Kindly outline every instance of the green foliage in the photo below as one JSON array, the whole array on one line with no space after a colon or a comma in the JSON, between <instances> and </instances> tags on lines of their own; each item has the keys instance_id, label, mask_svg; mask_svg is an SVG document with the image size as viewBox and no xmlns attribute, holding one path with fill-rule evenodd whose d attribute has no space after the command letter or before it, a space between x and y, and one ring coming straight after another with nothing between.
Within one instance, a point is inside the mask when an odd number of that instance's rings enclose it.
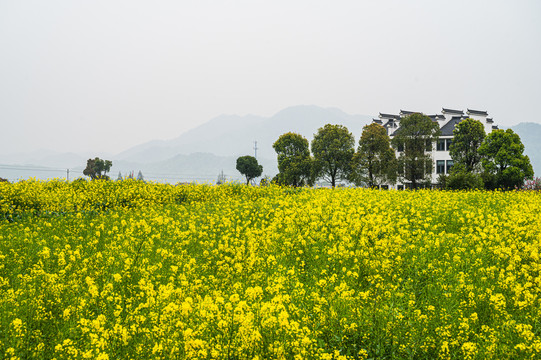
<instances>
[{"instance_id":1,"label":"green foliage","mask_svg":"<svg viewBox=\"0 0 541 360\"><path fill-rule=\"evenodd\" d=\"M87 165L83 172L84 175L89 176L92 180L103 179L109 180L109 178L106 174L110 169L112 165L112 161L108 160L103 160L97 157L96 158L87 160Z\"/></svg>"},{"instance_id":2,"label":"green foliage","mask_svg":"<svg viewBox=\"0 0 541 360\"><path fill-rule=\"evenodd\" d=\"M524 148L519 136L510 129L505 130L496 130L487 135L479 150L480 155L483 156L482 163L486 173L484 176L491 180L488 184L487 189L492 187L506 189L520 188L523 184L525 179L531 179L533 176L533 169L528 156L523 154Z\"/></svg>"},{"instance_id":3,"label":"green foliage","mask_svg":"<svg viewBox=\"0 0 541 360\"><path fill-rule=\"evenodd\" d=\"M313 183L312 170L312 160L310 156L309 145L308 140L296 133L289 132L281 135L273 145L274 150L277 152L278 162L279 176L276 180L282 185L288 185L296 187Z\"/></svg>"},{"instance_id":4,"label":"green foliage","mask_svg":"<svg viewBox=\"0 0 541 360\"><path fill-rule=\"evenodd\" d=\"M439 189L443 190L446 189L447 185L448 175L442 173L438 175L437 184Z\"/></svg>"},{"instance_id":5,"label":"green foliage","mask_svg":"<svg viewBox=\"0 0 541 360\"><path fill-rule=\"evenodd\" d=\"M447 177L446 182L446 189L453 190L464 190L483 189L484 185L483 179L480 174L469 172L463 169L457 170L459 171L454 171Z\"/></svg>"},{"instance_id":6,"label":"green foliage","mask_svg":"<svg viewBox=\"0 0 541 360\"><path fill-rule=\"evenodd\" d=\"M315 178L322 178L327 181L329 181L334 189L337 180L349 180L351 177L351 164L354 153L354 137L345 126L327 124L323 127L319 128L312 141L311 145L314 158L314 174Z\"/></svg>"},{"instance_id":7,"label":"green foliage","mask_svg":"<svg viewBox=\"0 0 541 360\"><path fill-rule=\"evenodd\" d=\"M246 177L246 184L249 185L250 181L257 177L261 176L263 169L262 165L259 165L256 158L252 156L246 155L248 156L243 156L238 158L236 162L236 168L240 173Z\"/></svg>"},{"instance_id":8,"label":"green foliage","mask_svg":"<svg viewBox=\"0 0 541 360\"><path fill-rule=\"evenodd\" d=\"M411 188L416 189L420 183L426 183L430 182L432 172L433 164L431 156L428 151L432 151L432 145L437 139L440 134L439 125L431 120L428 116L418 113L414 113L405 117L401 120L399 129L396 131L392 140L392 144L395 149L403 149L398 158L398 174L403 182L411 182Z\"/></svg>"},{"instance_id":9,"label":"green foliage","mask_svg":"<svg viewBox=\"0 0 541 360\"><path fill-rule=\"evenodd\" d=\"M397 175L397 162L394 151L390 146L390 139L385 128L375 123L363 127L363 132L359 141L358 149L353 158L352 169L352 181L357 185L365 184L369 187L373 187L385 182L395 183Z\"/></svg>"},{"instance_id":10,"label":"green foliage","mask_svg":"<svg viewBox=\"0 0 541 360\"><path fill-rule=\"evenodd\" d=\"M462 165L466 172L473 172L479 169L481 161L481 156L478 151L486 135L484 130L484 126L480 121L469 118L458 123L453 132L454 137L450 147L449 152L454 161L455 166Z\"/></svg>"}]
</instances>

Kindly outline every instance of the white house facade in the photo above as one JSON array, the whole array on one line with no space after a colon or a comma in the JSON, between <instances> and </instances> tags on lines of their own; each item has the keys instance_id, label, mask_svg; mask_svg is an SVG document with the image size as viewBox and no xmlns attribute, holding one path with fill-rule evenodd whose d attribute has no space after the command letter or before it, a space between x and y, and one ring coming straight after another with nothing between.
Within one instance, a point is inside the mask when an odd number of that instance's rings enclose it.
<instances>
[{"instance_id":1,"label":"white house facade","mask_svg":"<svg viewBox=\"0 0 541 360\"><path fill-rule=\"evenodd\" d=\"M440 128L441 134L437 142L432 146L431 157L433 161L433 169L431 177L431 182L433 187L437 185L439 174L448 174L453 165L453 161L449 153L449 146L451 145L453 137L453 131L456 125L461 121L467 118L471 118L475 120L479 120L484 126L487 134L498 128L493 122L493 118L488 118L488 112L468 109L465 114L463 110L455 110L446 108L442 108L442 113L434 115L427 115L432 121L437 122ZM373 122L377 123L383 126L387 129L387 133L392 139L394 134L400 128L400 121L402 118L416 112L400 110L399 115L380 113L378 119L373 119ZM404 189L409 184L399 183L383 185L385 188Z\"/></svg>"}]
</instances>

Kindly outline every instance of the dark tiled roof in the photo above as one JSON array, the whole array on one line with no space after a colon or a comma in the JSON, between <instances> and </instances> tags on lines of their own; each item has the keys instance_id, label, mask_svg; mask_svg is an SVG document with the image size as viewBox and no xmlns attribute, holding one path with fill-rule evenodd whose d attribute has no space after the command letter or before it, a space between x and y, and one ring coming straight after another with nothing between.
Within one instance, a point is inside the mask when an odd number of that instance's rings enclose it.
<instances>
[{"instance_id":1,"label":"dark tiled roof","mask_svg":"<svg viewBox=\"0 0 541 360\"><path fill-rule=\"evenodd\" d=\"M400 117L399 115L395 115L391 114L380 113L379 116L380 118L391 119L399 119Z\"/></svg>"},{"instance_id":2,"label":"dark tiled roof","mask_svg":"<svg viewBox=\"0 0 541 360\"><path fill-rule=\"evenodd\" d=\"M400 114L401 116L405 116L417 113L421 113L420 112L410 111L404 110L400 110Z\"/></svg>"},{"instance_id":3,"label":"dark tiled roof","mask_svg":"<svg viewBox=\"0 0 541 360\"><path fill-rule=\"evenodd\" d=\"M442 108L442 113L451 113L463 115L465 113L461 110L455 110L446 108Z\"/></svg>"},{"instance_id":4,"label":"dark tiled roof","mask_svg":"<svg viewBox=\"0 0 541 360\"><path fill-rule=\"evenodd\" d=\"M498 130L498 128L499 130L498 125L493 125L492 128L494 130Z\"/></svg>"},{"instance_id":5,"label":"dark tiled roof","mask_svg":"<svg viewBox=\"0 0 541 360\"><path fill-rule=\"evenodd\" d=\"M489 116L488 115L487 111L481 111L469 109L467 109L467 113L470 115L487 116Z\"/></svg>"},{"instance_id":6,"label":"dark tiled roof","mask_svg":"<svg viewBox=\"0 0 541 360\"><path fill-rule=\"evenodd\" d=\"M381 125L382 124L382 120L378 119L373 119L373 122Z\"/></svg>"},{"instance_id":7,"label":"dark tiled roof","mask_svg":"<svg viewBox=\"0 0 541 360\"><path fill-rule=\"evenodd\" d=\"M489 123L493 123L493 118L486 118L486 122Z\"/></svg>"},{"instance_id":8,"label":"dark tiled roof","mask_svg":"<svg viewBox=\"0 0 541 360\"><path fill-rule=\"evenodd\" d=\"M442 115L438 114L433 114L435 115L426 115L429 117L434 121L440 120L444 120L446 118Z\"/></svg>"},{"instance_id":9,"label":"dark tiled roof","mask_svg":"<svg viewBox=\"0 0 541 360\"><path fill-rule=\"evenodd\" d=\"M462 120L462 116L453 116L445 125L441 127L440 132L441 130L441 136L453 136L453 131L456 125L457 124Z\"/></svg>"}]
</instances>

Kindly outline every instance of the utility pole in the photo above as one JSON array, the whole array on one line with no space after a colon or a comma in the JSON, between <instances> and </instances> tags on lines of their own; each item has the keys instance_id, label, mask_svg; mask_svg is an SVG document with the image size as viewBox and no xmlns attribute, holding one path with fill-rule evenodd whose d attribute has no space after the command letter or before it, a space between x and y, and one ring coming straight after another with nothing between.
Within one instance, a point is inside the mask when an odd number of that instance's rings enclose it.
<instances>
[{"instance_id":1,"label":"utility pole","mask_svg":"<svg viewBox=\"0 0 541 360\"><path fill-rule=\"evenodd\" d=\"M67 181L68 183L70 179L69 178L69 171L70 173L69 169L66 169L67 173Z\"/></svg>"},{"instance_id":2,"label":"utility pole","mask_svg":"<svg viewBox=\"0 0 541 360\"><path fill-rule=\"evenodd\" d=\"M258 148L257 145L257 141L254 141L255 158L257 159L257 152Z\"/></svg>"}]
</instances>

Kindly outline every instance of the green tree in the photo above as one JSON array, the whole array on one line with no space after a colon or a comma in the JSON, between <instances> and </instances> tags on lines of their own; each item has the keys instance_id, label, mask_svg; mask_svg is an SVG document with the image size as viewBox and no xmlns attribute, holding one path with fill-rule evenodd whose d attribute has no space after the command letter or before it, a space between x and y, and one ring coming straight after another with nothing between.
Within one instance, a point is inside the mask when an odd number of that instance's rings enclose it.
<instances>
[{"instance_id":1,"label":"green tree","mask_svg":"<svg viewBox=\"0 0 541 360\"><path fill-rule=\"evenodd\" d=\"M252 156L246 155L248 156L243 156L238 158L236 162L236 168L241 174L245 176L247 181L246 183L248 186L250 182L257 177L261 176L263 169L262 165L259 165L256 158Z\"/></svg>"},{"instance_id":2,"label":"green tree","mask_svg":"<svg viewBox=\"0 0 541 360\"><path fill-rule=\"evenodd\" d=\"M281 135L273 145L273 147L277 154L278 166L280 174L277 179L282 185L290 185L295 187L313 183L312 178L312 160L310 156L309 145L308 140L296 133L289 132Z\"/></svg>"},{"instance_id":3,"label":"green tree","mask_svg":"<svg viewBox=\"0 0 541 360\"><path fill-rule=\"evenodd\" d=\"M373 123L363 127L363 131L360 139L358 148L353 158L352 173L352 181L358 185L365 184L369 187L373 187L385 182L396 183L396 168L397 162L394 150L390 147L390 139L385 128L379 124Z\"/></svg>"},{"instance_id":4,"label":"green tree","mask_svg":"<svg viewBox=\"0 0 541 360\"><path fill-rule=\"evenodd\" d=\"M505 189L511 189L515 187L521 187L525 179L531 179L533 176L533 169L528 156L523 154L524 148L519 136L510 129L505 130L495 130L488 134L479 148L479 152L482 157L482 163L486 172L485 177L489 179L486 183L490 183L493 187Z\"/></svg>"},{"instance_id":5,"label":"green tree","mask_svg":"<svg viewBox=\"0 0 541 360\"><path fill-rule=\"evenodd\" d=\"M311 145L314 158L314 174L315 178L322 178L330 183L334 189L337 180L349 180L351 173L351 164L354 153L354 147L355 141L353 135L349 132L347 128L341 125L334 125L328 124L323 127L319 128L312 141Z\"/></svg>"},{"instance_id":6,"label":"green tree","mask_svg":"<svg viewBox=\"0 0 541 360\"><path fill-rule=\"evenodd\" d=\"M84 176L89 176L92 180L101 179L110 179L106 174L110 169L112 165L112 161L108 160L103 160L97 157L96 158L87 160L87 165L83 172Z\"/></svg>"},{"instance_id":7,"label":"green tree","mask_svg":"<svg viewBox=\"0 0 541 360\"><path fill-rule=\"evenodd\" d=\"M458 123L453 131L453 140L449 150L450 155L455 163L453 168L460 169L461 167L467 172L475 172L480 170L481 160L481 155L478 150L486 136L483 125L480 121L469 118L463 120Z\"/></svg>"},{"instance_id":8,"label":"green tree","mask_svg":"<svg viewBox=\"0 0 541 360\"><path fill-rule=\"evenodd\" d=\"M395 133L391 142L394 148L399 151L398 164L398 172L399 176L403 182L410 181L412 189L416 189L420 183L431 181L433 162L430 154L433 144L437 139L440 134L439 125L431 120L428 116L418 113L414 113L401 119L399 128Z\"/></svg>"}]
</instances>

